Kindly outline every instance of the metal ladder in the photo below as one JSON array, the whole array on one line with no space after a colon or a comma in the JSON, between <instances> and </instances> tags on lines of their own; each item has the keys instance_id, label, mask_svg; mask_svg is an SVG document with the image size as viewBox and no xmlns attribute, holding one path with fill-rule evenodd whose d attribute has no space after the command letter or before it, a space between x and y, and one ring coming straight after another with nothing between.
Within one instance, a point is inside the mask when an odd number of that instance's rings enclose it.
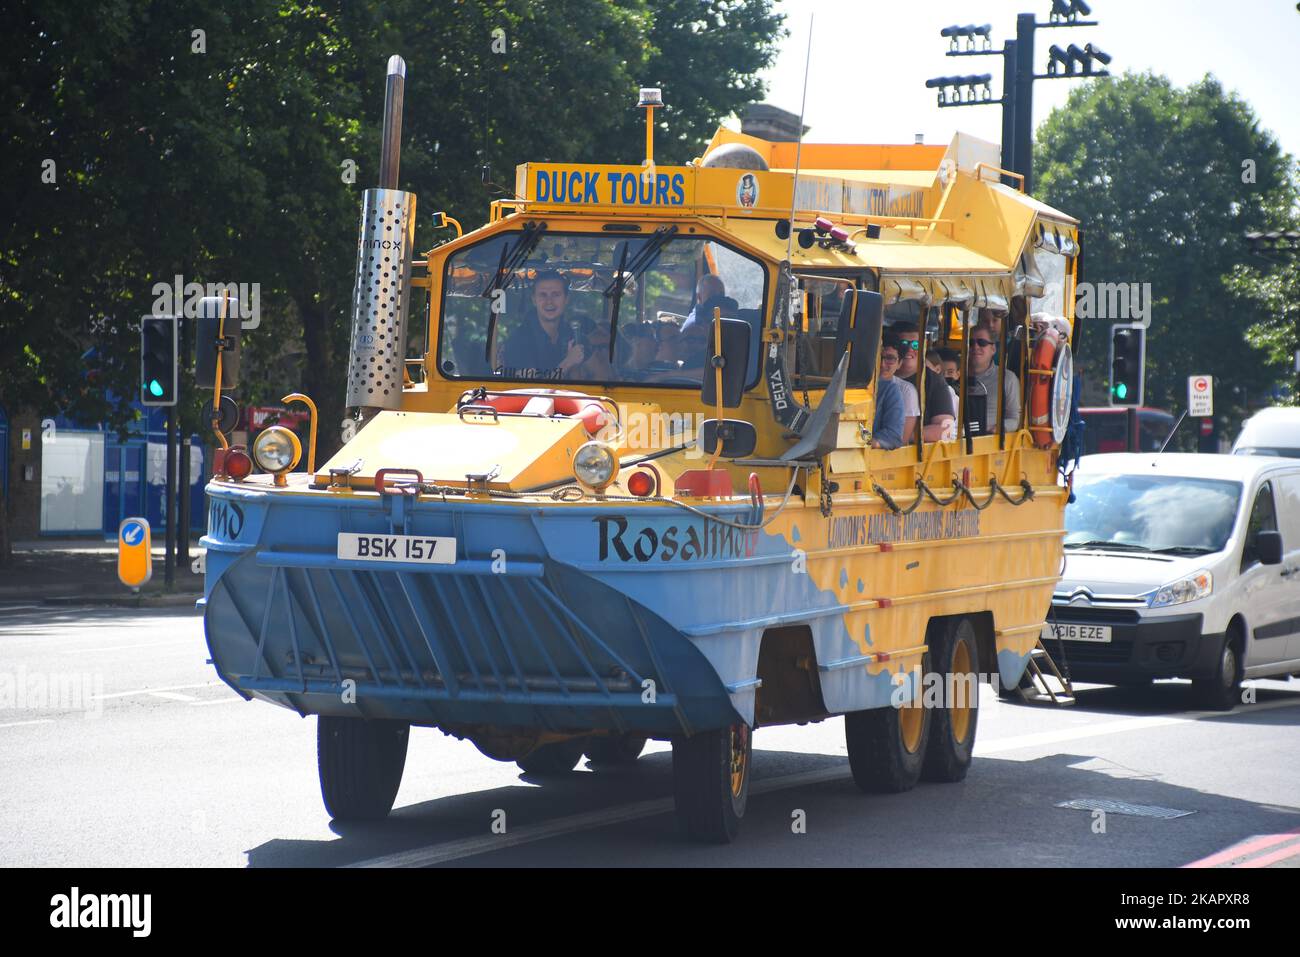
<instances>
[{"instance_id":1,"label":"metal ladder","mask_svg":"<svg viewBox=\"0 0 1300 957\"><path fill-rule=\"evenodd\" d=\"M1059 706L1069 706L1075 704L1076 699L1071 683L1061 672L1040 640L1036 647L1031 651L1025 674L1030 678L1031 686L1017 688L1023 700L1030 703L1050 702Z\"/></svg>"}]
</instances>

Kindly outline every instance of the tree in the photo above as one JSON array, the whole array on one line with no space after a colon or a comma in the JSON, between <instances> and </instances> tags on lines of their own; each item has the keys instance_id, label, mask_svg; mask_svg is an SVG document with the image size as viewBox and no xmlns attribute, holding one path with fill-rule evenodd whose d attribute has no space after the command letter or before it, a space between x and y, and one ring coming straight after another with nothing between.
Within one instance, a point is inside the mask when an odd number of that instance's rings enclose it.
<instances>
[{"instance_id":1,"label":"tree","mask_svg":"<svg viewBox=\"0 0 1300 957\"><path fill-rule=\"evenodd\" d=\"M426 249L441 238L429 228L433 214L442 208L471 226L486 218L481 167L491 165L494 180L512 185L514 164L525 161L639 162L642 139L635 89L659 80L673 111L661 123L661 163L696 156L716 121L762 93L754 74L772 61L782 24L768 0L576 0L358 4L249 0L233 15L214 0L181 0L163 5L134 0L69 7L54 0L28 0L0 12L7 50L0 72L12 175L0 184L6 219L0 239L0 340L15 347L0 350L0 398L125 425L138 384L138 317L151 310L155 281L256 282L260 289L261 327L247 336L240 396L259 403L301 387L321 408L321 458L335 448L342 411L360 192L375 183L387 56L399 52L409 62L400 186L419 194L417 242ZM284 360L301 356L300 379L284 380ZM57 165L53 182L41 182L47 158Z\"/></svg>"},{"instance_id":2,"label":"tree","mask_svg":"<svg viewBox=\"0 0 1300 957\"><path fill-rule=\"evenodd\" d=\"M1147 404L1178 410L1185 404L1185 377L1199 373L1216 375L1216 413L1222 424L1233 428L1245 412L1244 389L1253 399L1274 386L1283 373L1274 356L1257 348L1246 331L1268 320L1266 305L1258 298L1247 296L1228 279L1245 255L1244 232L1281 228L1296 205L1297 188L1292 161L1260 125L1250 106L1210 77L1181 90L1162 76L1129 73L1119 78L1096 80L1074 90L1065 106L1053 112L1038 130L1035 159L1039 197L1082 219L1085 281L1095 283L1150 283L1152 310L1148 333ZM1085 326L1081 362L1093 387L1105 380L1110 323L1125 318L1102 316Z\"/></svg>"}]
</instances>

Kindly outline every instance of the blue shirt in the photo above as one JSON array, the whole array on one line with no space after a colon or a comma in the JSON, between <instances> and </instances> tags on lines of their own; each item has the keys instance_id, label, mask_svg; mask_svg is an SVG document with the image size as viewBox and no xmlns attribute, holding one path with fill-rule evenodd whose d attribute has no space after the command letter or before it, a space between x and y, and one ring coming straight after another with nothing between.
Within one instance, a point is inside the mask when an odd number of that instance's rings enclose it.
<instances>
[{"instance_id":1,"label":"blue shirt","mask_svg":"<svg viewBox=\"0 0 1300 957\"><path fill-rule=\"evenodd\" d=\"M877 376L875 408L872 432L873 438L883 449L895 449L901 445L904 422L903 400L898 385L892 378L888 379Z\"/></svg>"}]
</instances>

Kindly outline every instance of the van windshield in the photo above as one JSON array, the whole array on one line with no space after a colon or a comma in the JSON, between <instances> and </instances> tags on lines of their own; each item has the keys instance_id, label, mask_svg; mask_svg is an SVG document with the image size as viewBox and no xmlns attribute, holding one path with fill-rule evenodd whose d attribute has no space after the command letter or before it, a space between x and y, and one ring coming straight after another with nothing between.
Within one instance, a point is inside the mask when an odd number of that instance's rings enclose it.
<instances>
[{"instance_id":1,"label":"van windshield","mask_svg":"<svg viewBox=\"0 0 1300 957\"><path fill-rule=\"evenodd\" d=\"M1256 455L1295 458L1300 458L1300 447L1281 447L1248 446L1235 449L1233 454L1242 455Z\"/></svg>"},{"instance_id":2,"label":"van windshield","mask_svg":"<svg viewBox=\"0 0 1300 957\"><path fill-rule=\"evenodd\" d=\"M1242 491L1240 482L1172 476L1079 473L1073 488L1077 500L1065 508L1066 548L1094 547L1172 554L1207 554L1223 550L1233 529Z\"/></svg>"},{"instance_id":3,"label":"van windshield","mask_svg":"<svg viewBox=\"0 0 1300 957\"><path fill-rule=\"evenodd\" d=\"M501 233L449 256L443 276L437 367L446 378L525 380L532 382L654 385L699 388L707 351L706 341L715 307L726 317L746 320L752 326L749 382L756 381L760 336L765 305L766 271L758 261L705 236L682 236L665 228L647 234L566 234L540 230Z\"/></svg>"}]
</instances>

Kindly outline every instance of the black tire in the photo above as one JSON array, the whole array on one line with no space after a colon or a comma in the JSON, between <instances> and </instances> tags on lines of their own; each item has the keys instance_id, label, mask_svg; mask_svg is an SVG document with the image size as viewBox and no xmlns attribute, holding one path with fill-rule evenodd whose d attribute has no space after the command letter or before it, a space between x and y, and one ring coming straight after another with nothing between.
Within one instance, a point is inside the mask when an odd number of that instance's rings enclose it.
<instances>
[{"instance_id":1,"label":"black tire","mask_svg":"<svg viewBox=\"0 0 1300 957\"><path fill-rule=\"evenodd\" d=\"M590 763L598 765L630 765L636 762L645 746L647 738L636 735L622 735L618 736L603 736L590 738L586 745L585 753Z\"/></svg>"},{"instance_id":2,"label":"black tire","mask_svg":"<svg viewBox=\"0 0 1300 957\"><path fill-rule=\"evenodd\" d=\"M675 809L680 828L686 836L694 840L713 843L730 843L737 836L746 808L752 764L752 735L748 724L738 723L730 728L700 733L690 737L673 739L673 772Z\"/></svg>"},{"instance_id":3,"label":"black tire","mask_svg":"<svg viewBox=\"0 0 1300 957\"><path fill-rule=\"evenodd\" d=\"M845 735L851 771L855 782L860 789L869 793L898 793L912 789L919 779L924 764L927 741L931 724L929 709L923 707L918 699L916 706L895 707L891 705L874 709L845 714ZM912 721L920 721L919 731L912 725ZM906 730L908 741L904 740Z\"/></svg>"},{"instance_id":4,"label":"black tire","mask_svg":"<svg viewBox=\"0 0 1300 957\"><path fill-rule=\"evenodd\" d=\"M1243 674L1241 659L1242 642L1238 628L1232 628L1226 636L1218 660L1218 671L1213 677L1193 680L1193 694L1204 707L1211 710L1230 711L1241 699L1241 685Z\"/></svg>"},{"instance_id":5,"label":"black tire","mask_svg":"<svg viewBox=\"0 0 1300 957\"><path fill-rule=\"evenodd\" d=\"M930 650L930 659L941 678L943 697L938 708L933 708L929 740L925 750L922 780L949 783L963 781L971 765L979 713L979 657L975 630L971 621L965 617L947 621Z\"/></svg>"},{"instance_id":6,"label":"black tire","mask_svg":"<svg viewBox=\"0 0 1300 957\"><path fill-rule=\"evenodd\" d=\"M383 819L391 810L401 782L409 739L409 724L403 721L320 716L318 720L318 768L323 802L332 819L342 821Z\"/></svg>"},{"instance_id":7,"label":"black tire","mask_svg":"<svg viewBox=\"0 0 1300 957\"><path fill-rule=\"evenodd\" d=\"M574 738L568 740L541 745L515 762L524 773L535 776L561 775L572 771L581 759L587 742L585 738Z\"/></svg>"}]
</instances>

